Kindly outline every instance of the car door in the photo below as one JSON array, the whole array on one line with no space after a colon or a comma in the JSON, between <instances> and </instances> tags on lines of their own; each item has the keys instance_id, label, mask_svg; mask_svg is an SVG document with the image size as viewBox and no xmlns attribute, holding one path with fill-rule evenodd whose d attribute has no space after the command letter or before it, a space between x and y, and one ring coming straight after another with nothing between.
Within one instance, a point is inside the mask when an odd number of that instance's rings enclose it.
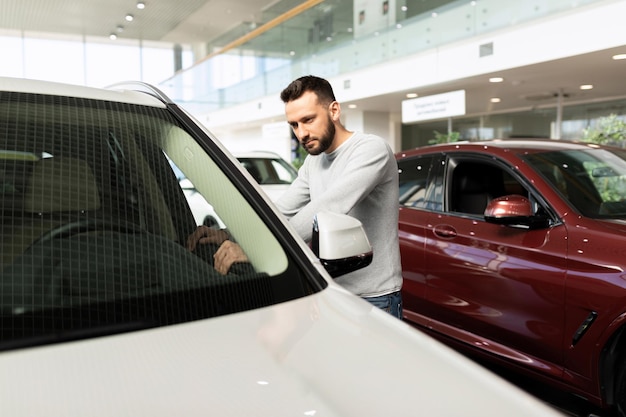
<instances>
[{"instance_id":1,"label":"car door","mask_svg":"<svg viewBox=\"0 0 626 417\"><path fill-rule=\"evenodd\" d=\"M398 162L399 174L399 238L402 264L403 268L403 308L405 316L409 316L411 321L423 325L427 325L427 320L422 316L426 289L426 278L427 274L424 249L426 233L425 213L431 209L441 210L443 203L443 187L431 178L429 173L436 171L432 165L438 158L432 155L403 159Z\"/></svg>"},{"instance_id":2,"label":"car door","mask_svg":"<svg viewBox=\"0 0 626 417\"><path fill-rule=\"evenodd\" d=\"M534 201L536 212L549 212L549 208L529 185L507 165L490 158L481 158L469 155L447 156L441 163L445 188L443 211L427 213L424 247L427 290L425 297L433 329L501 355L559 373L562 360L561 351L564 314L564 284L566 265L566 228L555 219L550 227L531 230L487 223L483 215L485 206L490 199L509 194L521 194Z\"/></svg>"}]
</instances>

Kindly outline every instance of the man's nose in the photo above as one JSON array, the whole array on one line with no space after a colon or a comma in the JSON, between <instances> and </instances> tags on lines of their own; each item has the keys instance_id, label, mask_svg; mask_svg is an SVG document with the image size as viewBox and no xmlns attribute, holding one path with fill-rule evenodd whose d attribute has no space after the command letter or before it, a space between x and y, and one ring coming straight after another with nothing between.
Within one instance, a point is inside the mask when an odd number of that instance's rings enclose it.
<instances>
[{"instance_id":1,"label":"man's nose","mask_svg":"<svg viewBox=\"0 0 626 417\"><path fill-rule=\"evenodd\" d=\"M295 133L298 139L301 140L307 137L308 137L308 130L307 130L302 126L298 126L296 130L295 129Z\"/></svg>"}]
</instances>

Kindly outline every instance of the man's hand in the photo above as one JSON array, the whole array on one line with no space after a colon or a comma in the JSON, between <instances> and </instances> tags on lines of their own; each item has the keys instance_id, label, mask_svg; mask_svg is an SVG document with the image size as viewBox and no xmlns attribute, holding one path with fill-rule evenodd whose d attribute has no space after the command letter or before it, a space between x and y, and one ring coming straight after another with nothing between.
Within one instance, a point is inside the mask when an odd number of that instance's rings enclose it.
<instances>
[{"instance_id":1,"label":"man's hand","mask_svg":"<svg viewBox=\"0 0 626 417\"><path fill-rule=\"evenodd\" d=\"M195 250L198 244L207 244L212 243L220 246L213 256L214 258L214 267L221 275L226 275L233 263L240 262L249 262L249 260L241 247L236 243L228 240L228 234L224 231L211 228L203 225L198 227L188 238L186 244L187 249L191 251Z\"/></svg>"},{"instance_id":2,"label":"man's hand","mask_svg":"<svg viewBox=\"0 0 626 417\"><path fill-rule=\"evenodd\" d=\"M189 251L194 251L198 244L206 244L211 243L221 245L224 241L228 240L228 234L222 230L215 229L204 225L201 225L187 238L186 247Z\"/></svg>"},{"instance_id":3,"label":"man's hand","mask_svg":"<svg viewBox=\"0 0 626 417\"><path fill-rule=\"evenodd\" d=\"M220 274L225 275L227 274L232 264L239 262L249 262L247 256L242 249L237 243L227 240L220 245L220 246L214 255L214 267Z\"/></svg>"}]
</instances>

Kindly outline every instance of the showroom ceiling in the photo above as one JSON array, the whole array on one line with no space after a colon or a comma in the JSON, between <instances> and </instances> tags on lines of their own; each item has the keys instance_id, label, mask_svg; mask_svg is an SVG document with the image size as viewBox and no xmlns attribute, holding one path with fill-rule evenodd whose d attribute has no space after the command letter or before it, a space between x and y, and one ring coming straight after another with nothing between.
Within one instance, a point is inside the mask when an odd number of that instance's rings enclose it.
<instances>
[{"instance_id":1,"label":"showroom ceiling","mask_svg":"<svg viewBox=\"0 0 626 417\"><path fill-rule=\"evenodd\" d=\"M208 41L246 21L252 21L267 7L276 2L275 0L180 0L176 1L150 0L142 1L146 8L137 9L138 0L1 0L0 5L0 30L6 29L24 31L105 37L112 33L117 33L120 39L141 39L147 41L162 41L189 44ZM130 22L125 19L127 13L135 18Z\"/></svg>"}]
</instances>

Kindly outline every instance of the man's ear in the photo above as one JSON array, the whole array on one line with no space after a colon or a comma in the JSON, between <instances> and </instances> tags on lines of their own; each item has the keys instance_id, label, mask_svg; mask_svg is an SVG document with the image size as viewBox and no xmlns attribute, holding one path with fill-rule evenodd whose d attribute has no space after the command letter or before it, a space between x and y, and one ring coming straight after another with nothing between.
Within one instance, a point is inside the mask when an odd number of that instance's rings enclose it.
<instances>
[{"instance_id":1,"label":"man's ear","mask_svg":"<svg viewBox=\"0 0 626 417\"><path fill-rule=\"evenodd\" d=\"M340 119L341 110L340 105L337 101L333 101L329 106L329 113L333 122L338 122Z\"/></svg>"}]
</instances>

